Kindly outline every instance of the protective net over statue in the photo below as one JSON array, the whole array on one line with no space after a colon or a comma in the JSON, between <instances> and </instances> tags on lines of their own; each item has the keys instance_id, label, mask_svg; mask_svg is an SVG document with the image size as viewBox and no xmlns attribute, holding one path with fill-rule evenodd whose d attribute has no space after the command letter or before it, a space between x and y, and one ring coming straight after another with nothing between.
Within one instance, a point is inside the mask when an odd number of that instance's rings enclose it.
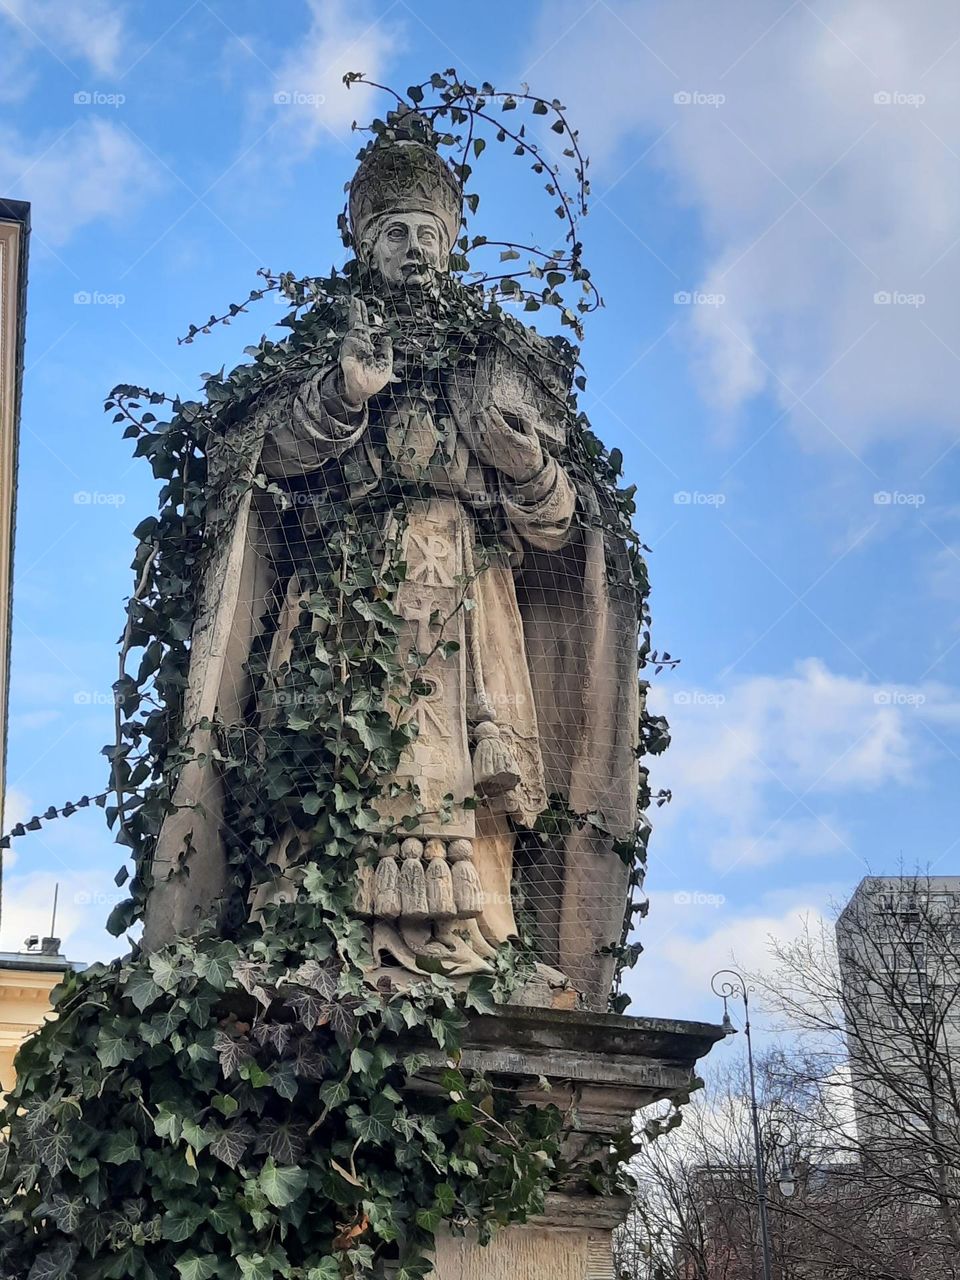
<instances>
[{"instance_id":1,"label":"protective net over statue","mask_svg":"<svg viewBox=\"0 0 960 1280\"><path fill-rule=\"evenodd\" d=\"M630 847L637 819L637 584L618 514L588 465L571 393L575 353L566 341L543 339L448 273L461 222L461 188L422 117L409 112L368 147L350 187L349 218L358 260L340 296L327 302L290 342L283 377L235 414L210 450L211 513L206 530L183 721L194 733L154 855L146 924L149 947L196 927L217 905L282 928L275 906L295 900L317 848L338 839L356 863L355 911L369 928L370 970L421 972L434 961L451 977L493 971L498 948L527 937L539 967L525 998L550 1000L571 989L593 1005L605 1004L623 924L629 861L615 843ZM380 750L397 754L391 768L376 760L378 791L348 832L344 796L362 787L362 764ZM355 659L340 706L341 750L316 736L316 719L332 714L325 690L346 668ZM194 850L189 877L180 874L186 848ZM271 806L271 785L283 775L284 791Z\"/></svg>"}]
</instances>

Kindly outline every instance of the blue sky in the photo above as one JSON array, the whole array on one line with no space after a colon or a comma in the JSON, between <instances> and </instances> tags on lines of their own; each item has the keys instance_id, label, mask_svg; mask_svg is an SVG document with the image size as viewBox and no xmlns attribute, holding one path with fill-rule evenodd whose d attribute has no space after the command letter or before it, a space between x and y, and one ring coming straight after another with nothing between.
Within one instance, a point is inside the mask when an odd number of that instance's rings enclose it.
<instances>
[{"instance_id":1,"label":"blue sky","mask_svg":"<svg viewBox=\"0 0 960 1280\"><path fill-rule=\"evenodd\" d=\"M348 69L403 87L451 64L470 77L563 98L593 160L594 205L582 229L587 259L607 305L588 322L586 410L639 489L638 526L651 551L657 645L683 658L652 695L674 724L675 744L655 773L676 799L658 815L650 862L646 952L630 979L635 1013L710 1015L709 975L732 957L759 964L768 932L789 937L801 913L827 912L863 875L919 865L960 873L960 626L960 308L960 13L944 2L742 0L734 6L646 1L458 6L434 2L179 0L152 6L83 0L3 0L0 16L5 81L0 94L0 193L34 202L18 527L8 805L13 819L102 787L123 599L130 589L131 529L154 505L151 478L101 411L103 395L120 380L191 396L201 371L231 362L281 314L271 302L193 346L176 345L188 325L246 296L259 266L309 273L343 260L335 225L359 141L349 130L379 103L338 83ZM95 810L17 840L5 882L4 946L46 929L54 881L62 882L59 928L70 956L89 961L116 947L100 926L117 895L112 878L121 859ZM550 239L555 223L523 166L494 158L476 174L483 199L476 228L494 239Z\"/></svg>"}]
</instances>

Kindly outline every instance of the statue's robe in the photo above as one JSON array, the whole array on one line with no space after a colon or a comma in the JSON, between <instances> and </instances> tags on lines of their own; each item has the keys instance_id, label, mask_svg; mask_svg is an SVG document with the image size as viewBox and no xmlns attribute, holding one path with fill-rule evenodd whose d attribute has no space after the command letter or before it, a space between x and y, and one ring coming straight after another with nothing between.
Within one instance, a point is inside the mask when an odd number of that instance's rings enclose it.
<instances>
[{"instance_id":1,"label":"statue's robe","mask_svg":"<svg viewBox=\"0 0 960 1280\"><path fill-rule=\"evenodd\" d=\"M636 820L637 608L621 540L599 527L592 493L577 493L559 460L547 454L540 473L519 485L478 462L469 442L476 427L462 411L456 429L437 431L435 404L423 398L414 378L394 385L355 415L341 407L331 373L270 397L219 442L209 468L219 499L212 512L183 715L194 757L180 771L171 812L158 837L146 914L145 945L152 949L210 917L229 882L223 836L224 794L208 722L231 726L249 716L251 684L246 662L270 625L272 662L279 665L298 614L299 583L276 581L284 572L274 500L247 482L257 473L292 486L302 477L322 489L325 468L353 478L347 500L361 503L386 475L415 483L417 495L406 507L407 578L393 604L406 623L408 644L455 638L460 644L456 658L424 673L439 686L400 772L416 781L426 811L415 834L472 837L484 896L483 935L498 943L515 932L510 883L517 860L541 960L562 970L590 1005L604 1007L615 961L605 951L621 937L628 870L610 842L629 838ZM432 802L450 791L459 799L471 792L466 709L475 693L470 653L479 656L489 701L517 760L521 783L509 794L471 811L455 806L452 825L430 828ZM594 820L559 835L541 835L532 831L550 796ZM474 514L480 509L498 512L509 549L487 561L477 548ZM469 611L445 607L461 596L465 579L474 605ZM439 635L428 619L452 614L451 630ZM464 403L462 369L449 400ZM268 602L279 597L287 602L271 623Z\"/></svg>"}]
</instances>

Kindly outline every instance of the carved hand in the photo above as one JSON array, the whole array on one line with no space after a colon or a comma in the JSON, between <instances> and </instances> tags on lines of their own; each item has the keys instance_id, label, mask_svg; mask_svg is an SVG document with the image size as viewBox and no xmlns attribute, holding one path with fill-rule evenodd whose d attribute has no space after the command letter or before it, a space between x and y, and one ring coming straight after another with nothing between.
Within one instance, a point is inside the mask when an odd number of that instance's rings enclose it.
<instances>
[{"instance_id":1,"label":"carved hand","mask_svg":"<svg viewBox=\"0 0 960 1280\"><path fill-rule=\"evenodd\" d=\"M387 333L371 324L365 303L354 296L350 303L348 315L349 326L341 344L340 367L345 404L351 408L358 409L386 386L393 374L393 357L392 340Z\"/></svg>"},{"instance_id":2,"label":"carved hand","mask_svg":"<svg viewBox=\"0 0 960 1280\"><path fill-rule=\"evenodd\" d=\"M476 437L475 450L480 461L495 468L510 479L521 483L531 478L541 470L545 462L544 453L537 434L535 418L525 414L518 415L509 422L498 409L492 406L478 411L478 431Z\"/></svg>"}]
</instances>

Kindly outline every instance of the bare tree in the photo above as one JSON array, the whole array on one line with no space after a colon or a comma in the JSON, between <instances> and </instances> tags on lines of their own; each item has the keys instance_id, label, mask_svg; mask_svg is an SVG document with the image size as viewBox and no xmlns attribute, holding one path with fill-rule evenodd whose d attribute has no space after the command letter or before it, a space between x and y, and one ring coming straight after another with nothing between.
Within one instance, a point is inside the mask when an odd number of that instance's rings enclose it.
<instances>
[{"instance_id":1,"label":"bare tree","mask_svg":"<svg viewBox=\"0 0 960 1280\"><path fill-rule=\"evenodd\" d=\"M757 1086L768 1188L767 1208L775 1280L959 1280L960 1270L960 901L943 878L917 877L865 881L834 927L809 922L793 942L772 942L773 970L752 979L780 1031L774 1047L757 1057ZM635 1163L637 1186L634 1209L620 1244L620 1274L634 1280L762 1280L748 1084L737 1058L685 1107L679 1132L645 1141ZM781 1164L789 1175L787 1196L778 1189Z\"/></svg>"},{"instance_id":2,"label":"bare tree","mask_svg":"<svg viewBox=\"0 0 960 1280\"><path fill-rule=\"evenodd\" d=\"M772 976L756 976L768 1007L780 1015L785 1029L796 1033L800 1048L791 1062L792 1071L829 1114L849 1119L836 1130L837 1157L860 1164L862 1179L881 1204L912 1205L922 1218L924 1239L960 1260L960 902L954 878L914 876L865 879L837 920L836 929L808 924L793 943L772 943L775 966Z\"/></svg>"}]
</instances>

